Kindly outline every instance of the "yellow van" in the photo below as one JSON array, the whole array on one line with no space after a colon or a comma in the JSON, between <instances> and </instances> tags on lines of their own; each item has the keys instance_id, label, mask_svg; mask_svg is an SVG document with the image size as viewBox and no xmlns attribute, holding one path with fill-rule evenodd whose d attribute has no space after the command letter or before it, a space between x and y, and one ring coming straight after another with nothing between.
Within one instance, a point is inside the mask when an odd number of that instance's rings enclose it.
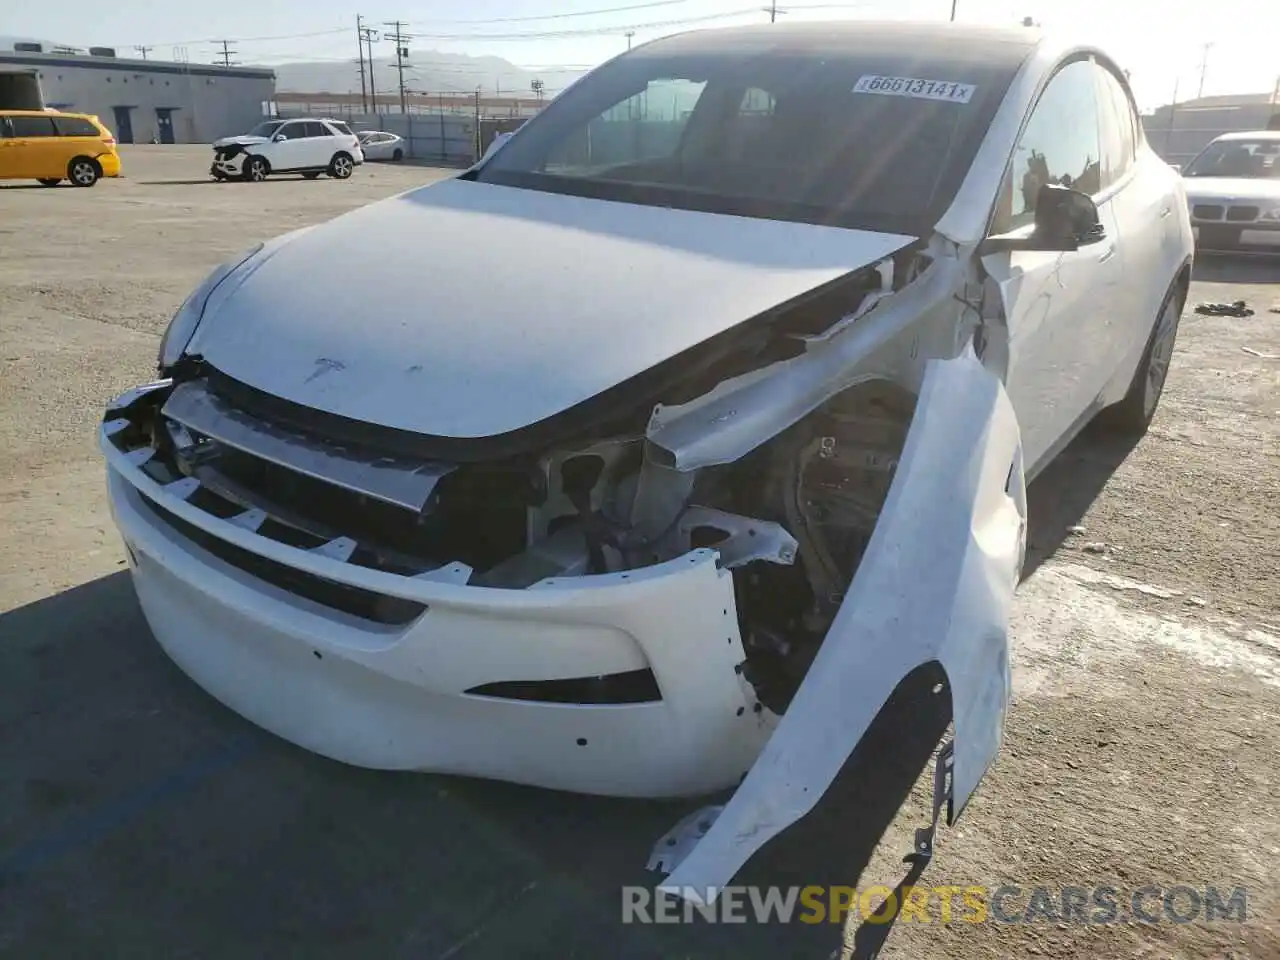
<instances>
[{"instance_id":1,"label":"yellow van","mask_svg":"<svg viewBox=\"0 0 1280 960\"><path fill-rule=\"evenodd\" d=\"M77 187L92 187L100 177L118 177L122 169L114 136L95 116L51 111L22 111L0 110L0 179L34 179L46 186L55 186L65 178Z\"/></svg>"}]
</instances>

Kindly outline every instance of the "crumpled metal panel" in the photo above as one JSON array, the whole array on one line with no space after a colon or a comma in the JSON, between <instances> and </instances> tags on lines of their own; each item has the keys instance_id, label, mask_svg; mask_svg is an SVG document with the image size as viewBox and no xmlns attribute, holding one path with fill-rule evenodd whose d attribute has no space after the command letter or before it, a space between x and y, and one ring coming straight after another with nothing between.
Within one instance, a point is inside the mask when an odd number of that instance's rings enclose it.
<instances>
[{"instance_id":1,"label":"crumpled metal panel","mask_svg":"<svg viewBox=\"0 0 1280 960\"><path fill-rule=\"evenodd\" d=\"M999 748L1010 691L1007 622L1024 552L1026 517L1018 423L1000 382L981 365L971 348L955 359L930 361L897 476L864 559L819 652L781 722L743 782L707 832L662 884L661 889L700 900L698 892L723 887L764 844L811 810L836 777L899 682L920 665L940 661L951 685L955 727L952 814L960 812Z\"/></svg>"}]
</instances>

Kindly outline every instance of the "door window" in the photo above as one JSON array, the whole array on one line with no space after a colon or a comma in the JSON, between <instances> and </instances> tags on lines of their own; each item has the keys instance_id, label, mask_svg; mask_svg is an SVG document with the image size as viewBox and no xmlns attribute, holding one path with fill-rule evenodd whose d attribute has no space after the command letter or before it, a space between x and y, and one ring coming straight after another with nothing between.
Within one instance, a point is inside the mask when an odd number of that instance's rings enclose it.
<instances>
[{"instance_id":1,"label":"door window","mask_svg":"<svg viewBox=\"0 0 1280 960\"><path fill-rule=\"evenodd\" d=\"M994 233L1003 233L1033 223L1036 199L1042 184L1055 184L1074 188L1092 196L1101 190L1101 147L1099 133L1098 89L1094 64L1086 59L1067 64L1049 82L1032 112L1010 161L994 226Z\"/></svg>"},{"instance_id":2,"label":"door window","mask_svg":"<svg viewBox=\"0 0 1280 960\"><path fill-rule=\"evenodd\" d=\"M308 138L321 138L334 136L324 124L317 122L308 122L304 125L306 130L305 135Z\"/></svg>"},{"instance_id":3,"label":"door window","mask_svg":"<svg viewBox=\"0 0 1280 960\"><path fill-rule=\"evenodd\" d=\"M87 137L100 138L101 134L95 125L89 119L72 117L55 117L54 122L58 135L66 137Z\"/></svg>"},{"instance_id":4,"label":"door window","mask_svg":"<svg viewBox=\"0 0 1280 960\"><path fill-rule=\"evenodd\" d=\"M278 132L288 140L296 140L305 138L309 135L307 132L307 124L299 122L287 124Z\"/></svg>"},{"instance_id":5,"label":"door window","mask_svg":"<svg viewBox=\"0 0 1280 960\"><path fill-rule=\"evenodd\" d=\"M1105 188L1121 179L1132 166L1135 154L1135 120L1128 96L1117 78L1107 69L1097 65L1101 127L1101 186Z\"/></svg>"},{"instance_id":6,"label":"door window","mask_svg":"<svg viewBox=\"0 0 1280 960\"><path fill-rule=\"evenodd\" d=\"M56 135L52 118L46 117L22 116L11 116L9 120L10 124L10 136L17 138L35 138L52 137Z\"/></svg>"}]
</instances>

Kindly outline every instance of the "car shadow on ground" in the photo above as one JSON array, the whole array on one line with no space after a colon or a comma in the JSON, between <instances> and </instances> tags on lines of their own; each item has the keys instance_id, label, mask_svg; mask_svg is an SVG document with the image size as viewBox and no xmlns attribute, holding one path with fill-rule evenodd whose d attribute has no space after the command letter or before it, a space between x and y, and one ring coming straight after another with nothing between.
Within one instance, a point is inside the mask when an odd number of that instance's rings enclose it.
<instances>
[{"instance_id":1,"label":"car shadow on ground","mask_svg":"<svg viewBox=\"0 0 1280 960\"><path fill-rule=\"evenodd\" d=\"M93 954L109 943L117 955L241 955L521 957L828 957L845 935L839 923L623 925L622 885L652 887L660 878L644 869L653 845L676 821L710 800L673 802L600 799L457 777L361 770L315 756L259 730L203 693L168 660L151 636L124 571L0 615L0 763L9 784L0 796L0 942L20 956ZM926 709L906 693L895 697L815 811L764 848L736 882L855 885L882 834L923 770L944 726L933 695Z\"/></svg>"},{"instance_id":2,"label":"car shadow on ground","mask_svg":"<svg viewBox=\"0 0 1280 960\"><path fill-rule=\"evenodd\" d=\"M1072 536L1071 528L1079 526L1086 513L1115 472L1139 443L1140 438L1114 436L1096 423L1089 425L1047 466L1027 489L1028 524L1026 556L1023 569L1023 579L1028 578Z\"/></svg>"}]
</instances>

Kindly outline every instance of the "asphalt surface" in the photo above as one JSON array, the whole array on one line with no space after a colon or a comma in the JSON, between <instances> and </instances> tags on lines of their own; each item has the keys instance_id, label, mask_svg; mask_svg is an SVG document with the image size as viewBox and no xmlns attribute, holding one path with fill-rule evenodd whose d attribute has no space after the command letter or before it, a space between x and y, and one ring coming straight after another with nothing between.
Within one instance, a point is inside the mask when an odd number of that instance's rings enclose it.
<instances>
[{"instance_id":1,"label":"asphalt surface","mask_svg":"<svg viewBox=\"0 0 1280 960\"><path fill-rule=\"evenodd\" d=\"M254 243L445 175L425 168L366 165L350 180L211 184L202 148L137 146L124 153L126 179L85 190L0 185L0 955L16 957L830 957L856 935L841 924L622 926L620 885L653 883L644 867L653 841L695 804L606 801L458 778L372 773L320 759L258 730L205 695L163 656L140 614L106 505L93 431L106 399L151 375L158 338L174 309L211 267ZM1166 399L1149 436L1134 448L1086 434L1032 487L1031 567L1014 618L1015 700L1003 755L956 829L941 833L938 856L918 883L1244 885L1250 897L1245 924L899 923L890 933L884 957L1280 957L1275 757L1280 755L1280 525L1280 313L1280 261L1203 257L1184 320ZM926 818L928 729L902 711L888 718L818 812L751 868L747 881L898 884L913 830ZM1194 316L1196 301L1247 299L1258 313L1247 319Z\"/></svg>"}]
</instances>

